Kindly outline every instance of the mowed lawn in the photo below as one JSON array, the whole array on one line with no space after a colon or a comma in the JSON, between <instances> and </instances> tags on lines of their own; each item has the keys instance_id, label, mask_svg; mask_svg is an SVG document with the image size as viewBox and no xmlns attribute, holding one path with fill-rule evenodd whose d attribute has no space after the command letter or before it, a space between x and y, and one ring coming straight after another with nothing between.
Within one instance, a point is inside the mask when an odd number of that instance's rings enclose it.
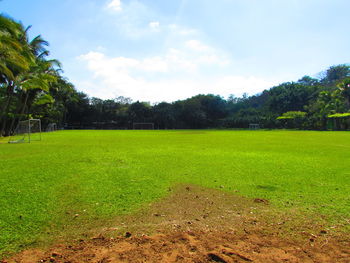
<instances>
[{"instance_id":1,"label":"mowed lawn","mask_svg":"<svg viewBox=\"0 0 350 263\"><path fill-rule=\"evenodd\" d=\"M118 215L132 212L142 205L149 203L167 194L170 186L179 183L191 183L237 193L244 196L269 199L271 205L283 209L298 208L324 215L331 220L342 220L350 217L350 132L280 131L229 131L175 130L173 131L62 131L43 134L43 141L24 144L0 144L0 255L6 251L13 251L36 243L40 240L77 227L87 228L108 220Z\"/></svg>"}]
</instances>

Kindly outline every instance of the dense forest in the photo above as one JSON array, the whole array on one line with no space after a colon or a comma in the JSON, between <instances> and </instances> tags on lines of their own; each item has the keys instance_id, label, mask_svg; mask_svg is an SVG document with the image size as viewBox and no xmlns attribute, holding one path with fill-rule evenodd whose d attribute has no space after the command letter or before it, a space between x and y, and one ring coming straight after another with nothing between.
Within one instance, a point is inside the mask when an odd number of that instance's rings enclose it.
<instances>
[{"instance_id":1,"label":"dense forest","mask_svg":"<svg viewBox=\"0 0 350 263\"><path fill-rule=\"evenodd\" d=\"M152 105L148 102L135 101L121 96L114 99L103 100L98 98L91 98L86 94L75 89L73 84L63 77L60 62L54 59L49 58L48 42L40 36L29 39L28 34L30 28L4 15L0 15L0 136L10 135L15 129L19 121L31 118L41 118L44 127L50 123L56 123L60 128L73 129L131 129L134 123L154 123L155 129L245 128L254 123L266 128L287 128L324 130L328 129L339 130L350 130L350 65L344 64L329 67L316 78L305 76L298 80L281 84L254 96L248 96L236 97L232 95L225 99L218 95L209 94L205 95L199 95L183 100L179 100L171 103L163 102Z\"/></svg>"}]
</instances>

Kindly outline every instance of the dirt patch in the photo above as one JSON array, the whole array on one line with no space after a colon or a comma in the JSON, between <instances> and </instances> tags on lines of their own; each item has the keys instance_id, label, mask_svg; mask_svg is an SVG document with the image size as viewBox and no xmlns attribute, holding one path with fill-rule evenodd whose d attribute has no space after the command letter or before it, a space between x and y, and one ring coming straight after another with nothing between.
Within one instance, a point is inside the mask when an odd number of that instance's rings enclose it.
<instances>
[{"instance_id":1,"label":"dirt patch","mask_svg":"<svg viewBox=\"0 0 350 263\"><path fill-rule=\"evenodd\" d=\"M42 262L58 262L67 263L90 262L100 263L115 262L350 262L350 237L324 225L310 221L300 220L300 216L296 215L278 213L271 208L267 199L249 199L217 190L202 188L190 185L182 185L173 189L169 189L170 195L159 202L155 203L133 215L116 218L115 226L97 230L95 236L78 240L69 244L57 245L45 250L34 249L25 251L3 262L21 262L25 263Z\"/></svg>"}]
</instances>

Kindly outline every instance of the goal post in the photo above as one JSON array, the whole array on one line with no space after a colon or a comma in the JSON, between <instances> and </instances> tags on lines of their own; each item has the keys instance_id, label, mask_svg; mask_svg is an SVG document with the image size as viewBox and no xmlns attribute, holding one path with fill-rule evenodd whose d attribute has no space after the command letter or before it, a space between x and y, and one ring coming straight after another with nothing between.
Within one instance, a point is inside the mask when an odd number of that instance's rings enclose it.
<instances>
[{"instance_id":1,"label":"goal post","mask_svg":"<svg viewBox=\"0 0 350 263\"><path fill-rule=\"evenodd\" d=\"M259 124L254 123L250 123L249 126L249 130L259 130L261 128Z\"/></svg>"},{"instance_id":2,"label":"goal post","mask_svg":"<svg viewBox=\"0 0 350 263\"><path fill-rule=\"evenodd\" d=\"M57 130L57 124L55 123L49 123L47 126L45 131L48 132L58 131Z\"/></svg>"},{"instance_id":3,"label":"goal post","mask_svg":"<svg viewBox=\"0 0 350 263\"><path fill-rule=\"evenodd\" d=\"M133 123L133 130L154 130L154 123Z\"/></svg>"},{"instance_id":4,"label":"goal post","mask_svg":"<svg viewBox=\"0 0 350 263\"><path fill-rule=\"evenodd\" d=\"M30 120L20 121L19 122L15 130L11 136L8 142L11 143L29 143L32 141L41 141L41 120L39 119L28 119Z\"/></svg>"}]
</instances>

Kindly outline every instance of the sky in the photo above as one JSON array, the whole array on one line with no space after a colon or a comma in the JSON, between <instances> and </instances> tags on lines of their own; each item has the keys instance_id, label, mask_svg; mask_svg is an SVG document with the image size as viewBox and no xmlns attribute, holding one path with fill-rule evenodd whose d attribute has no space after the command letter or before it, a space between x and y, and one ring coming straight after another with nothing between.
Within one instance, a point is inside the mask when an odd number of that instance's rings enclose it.
<instances>
[{"instance_id":1,"label":"sky","mask_svg":"<svg viewBox=\"0 0 350 263\"><path fill-rule=\"evenodd\" d=\"M41 34L50 44L51 57L62 61L64 74L75 87L93 97L112 99L120 96L129 97L133 100L147 101L153 103L183 99L199 94L213 94L227 97L231 94L239 97L244 93L253 95L283 82L296 81L305 75L317 77L320 72L331 66L350 62L349 0L134 0L1 0L0 11L23 23L25 26L32 25L30 32L31 37Z\"/></svg>"}]
</instances>

